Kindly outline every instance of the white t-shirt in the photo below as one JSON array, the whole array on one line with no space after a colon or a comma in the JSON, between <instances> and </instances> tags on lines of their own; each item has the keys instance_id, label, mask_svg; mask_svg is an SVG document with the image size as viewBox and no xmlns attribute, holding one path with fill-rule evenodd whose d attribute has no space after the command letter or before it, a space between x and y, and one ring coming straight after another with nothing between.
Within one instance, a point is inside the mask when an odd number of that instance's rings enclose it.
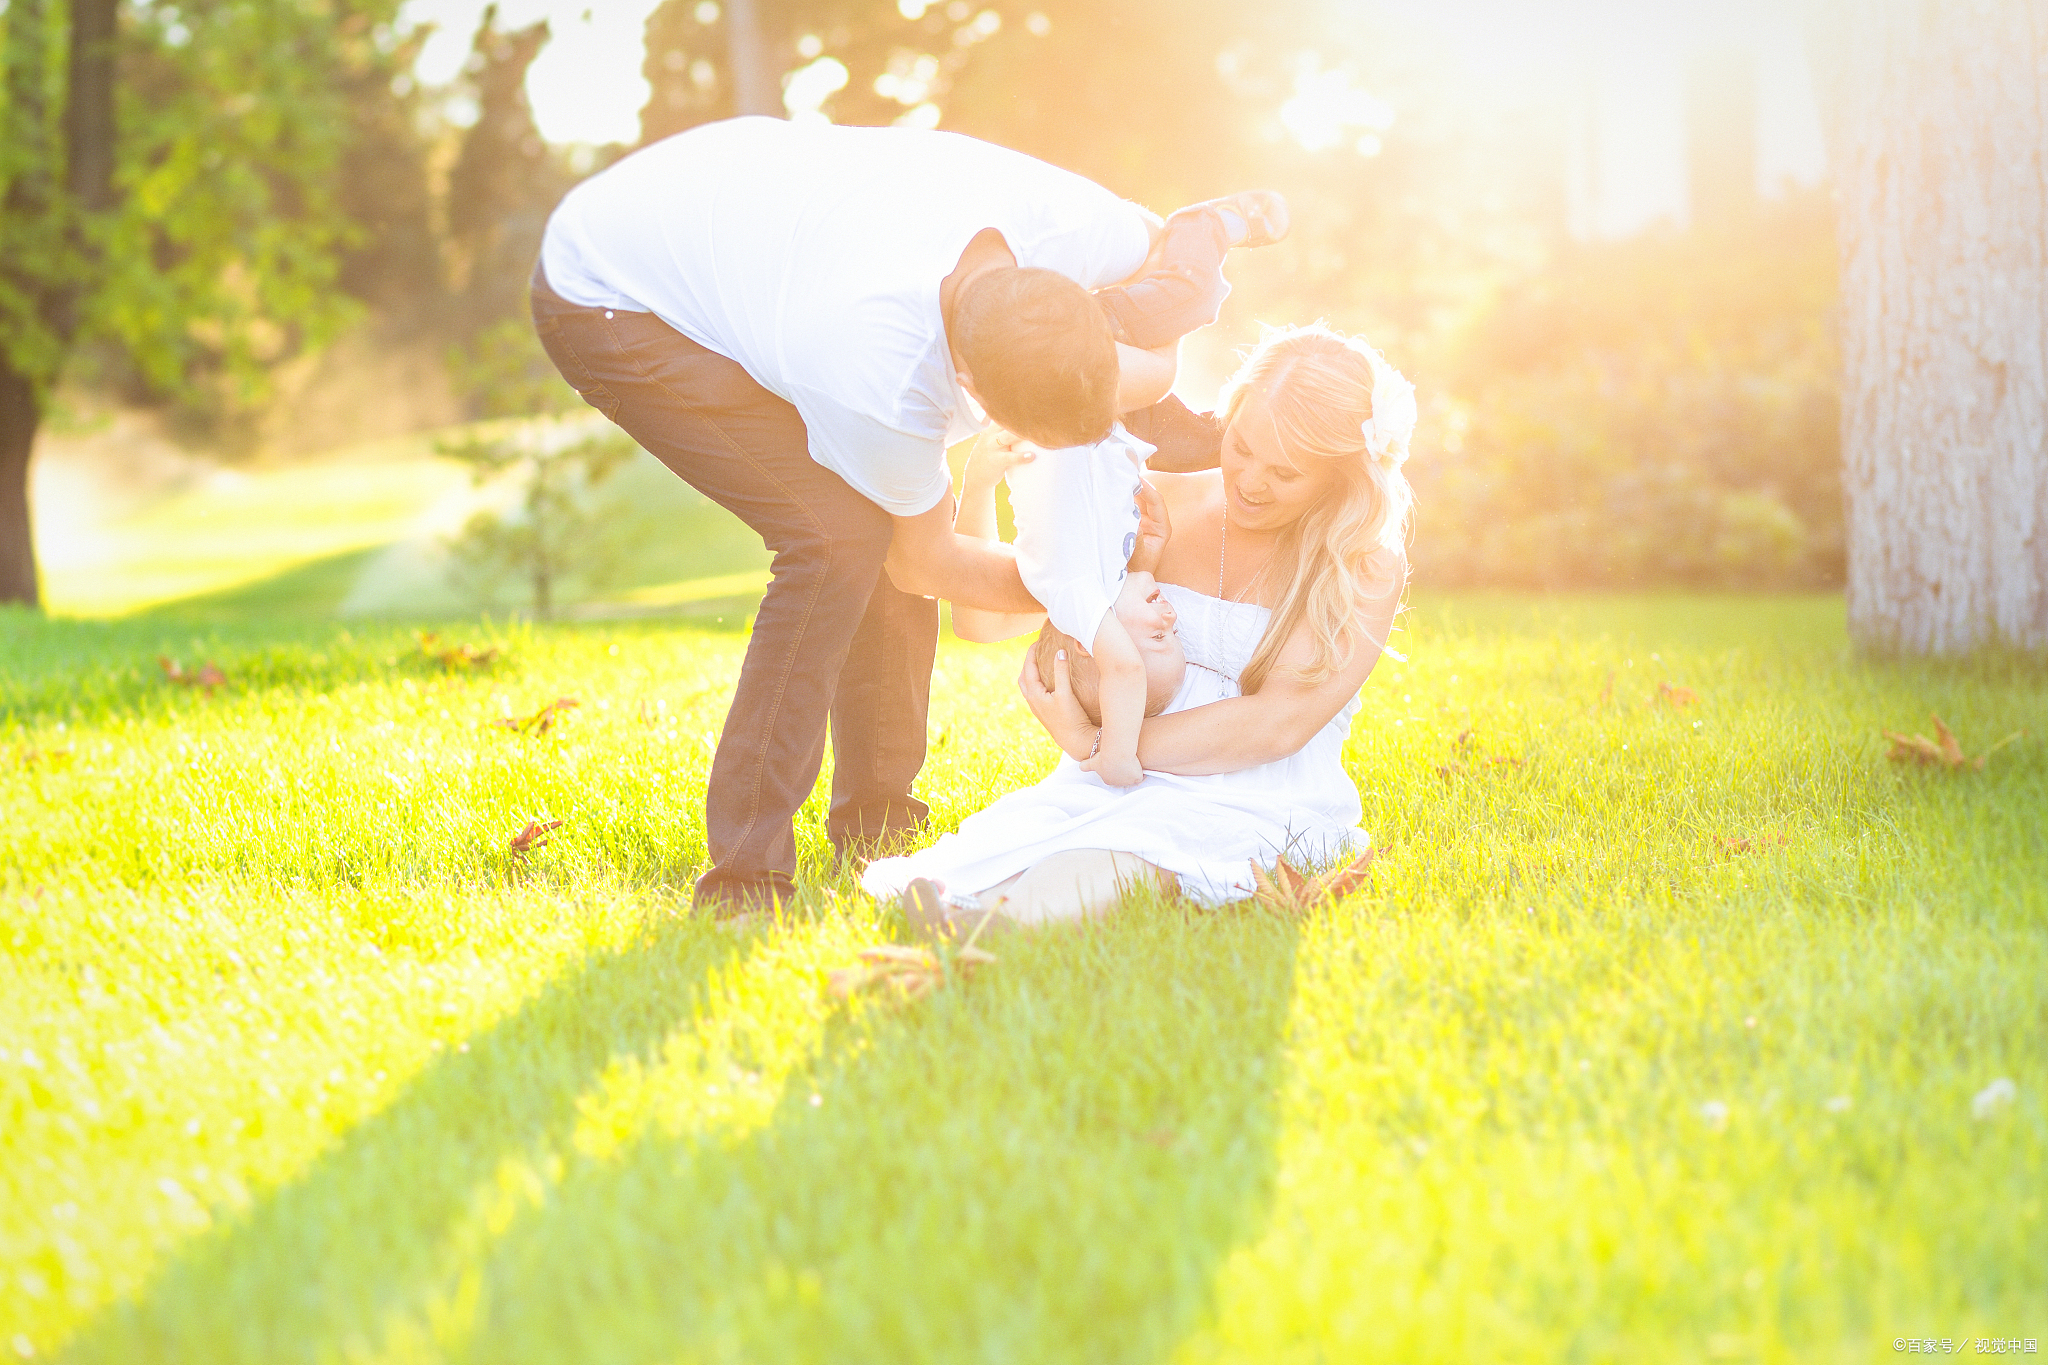
<instances>
[{"instance_id":1,"label":"white t-shirt","mask_svg":"<svg viewBox=\"0 0 2048 1365\"><path fill-rule=\"evenodd\" d=\"M1012 467L1006 476L1015 523L1015 549L1019 572L1027 589L1045 608L1052 624L1090 649L1106 614L1112 609L1136 543L1140 517L1134 498L1146 459L1156 448L1131 436L1119 422L1105 439L1091 446L1042 451L1032 462Z\"/></svg>"},{"instance_id":2,"label":"white t-shirt","mask_svg":"<svg viewBox=\"0 0 2048 1365\"><path fill-rule=\"evenodd\" d=\"M571 190L549 221L541 259L551 288L575 305L652 312L694 341L736 361L762 386L795 405L806 423L812 457L890 513L913 516L938 504L951 490L944 448L984 425L957 386L939 307L938 288L977 231L996 228L1021 266L1051 268L1093 291L1134 274L1148 251L1150 214L1076 174L962 135L925 130L841 127L748 116L695 128L644 148Z\"/></svg>"}]
</instances>

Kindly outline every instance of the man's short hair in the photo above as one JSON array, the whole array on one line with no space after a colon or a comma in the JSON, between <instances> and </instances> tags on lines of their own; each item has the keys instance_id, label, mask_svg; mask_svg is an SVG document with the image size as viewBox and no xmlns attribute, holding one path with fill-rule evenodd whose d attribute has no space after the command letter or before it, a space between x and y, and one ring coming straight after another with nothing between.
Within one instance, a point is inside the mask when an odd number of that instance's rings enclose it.
<instances>
[{"instance_id":1,"label":"man's short hair","mask_svg":"<svg viewBox=\"0 0 2048 1365\"><path fill-rule=\"evenodd\" d=\"M974 387L993 422L1051 449L1088 444L1106 436L1115 420L1119 364L1110 322L1093 297L1075 282L1049 269L1004 267L988 271L970 280L955 302L950 342L971 376Z\"/></svg>"}]
</instances>

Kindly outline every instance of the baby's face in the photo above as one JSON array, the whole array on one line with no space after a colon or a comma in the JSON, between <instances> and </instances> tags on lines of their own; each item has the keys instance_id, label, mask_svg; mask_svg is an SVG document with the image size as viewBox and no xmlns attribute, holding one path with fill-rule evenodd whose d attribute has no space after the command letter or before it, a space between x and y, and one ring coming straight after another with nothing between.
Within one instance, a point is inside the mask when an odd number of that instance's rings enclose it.
<instances>
[{"instance_id":1,"label":"baby's face","mask_svg":"<svg viewBox=\"0 0 2048 1365\"><path fill-rule=\"evenodd\" d=\"M1180 688L1186 664L1173 607L1147 573L1129 575L1115 605L1116 615L1141 654L1147 677L1147 714L1154 714L1166 705Z\"/></svg>"}]
</instances>

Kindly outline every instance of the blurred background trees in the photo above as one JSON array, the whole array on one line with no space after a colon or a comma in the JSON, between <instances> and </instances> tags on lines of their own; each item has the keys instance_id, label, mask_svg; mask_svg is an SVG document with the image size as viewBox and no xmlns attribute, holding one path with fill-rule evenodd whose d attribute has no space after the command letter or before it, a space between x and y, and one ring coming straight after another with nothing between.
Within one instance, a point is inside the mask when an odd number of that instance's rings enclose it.
<instances>
[{"instance_id":1,"label":"blurred background trees","mask_svg":"<svg viewBox=\"0 0 2048 1365\"><path fill-rule=\"evenodd\" d=\"M1842 581L1833 225L1824 190L1759 199L1753 68L1711 47L1684 73L1689 208L1641 232L1588 226L1582 72L1513 90L1455 75L1446 32L1405 5L1283 0L1255 8L1206 0L661 0L644 11L644 52L615 79L645 78L638 144L764 104L790 116L956 129L1065 165L1157 210L1257 184L1281 189L1295 205L1295 235L1282 247L1239 256L1223 324L1186 347L1183 393L1201 405L1260 323L1315 319L1367 333L1417 381L1425 397L1416 564L1420 582L1572 586L1828 586ZM170 413L190 439L230 456L273 446L281 394L338 333L385 366L357 408L401 411L411 390L447 394L440 419L542 416L574 408L526 323L524 291L546 216L566 188L632 148L547 142L528 96L535 64L592 19L572 6L463 9L459 0L126 0L118 35L117 206L73 215L101 243L70 355L73 385ZM43 111L9 77L8 127L57 128L67 86L60 59L74 0L12 0L3 18L10 55L34 29ZM421 82L426 12L460 15L469 55L448 80ZM0 289L6 352L49 384L59 370L13 294ZM25 260L31 217L8 208L7 261ZM35 164L61 184L65 139L47 134ZM9 131L7 183L27 186L22 140Z\"/></svg>"}]
</instances>

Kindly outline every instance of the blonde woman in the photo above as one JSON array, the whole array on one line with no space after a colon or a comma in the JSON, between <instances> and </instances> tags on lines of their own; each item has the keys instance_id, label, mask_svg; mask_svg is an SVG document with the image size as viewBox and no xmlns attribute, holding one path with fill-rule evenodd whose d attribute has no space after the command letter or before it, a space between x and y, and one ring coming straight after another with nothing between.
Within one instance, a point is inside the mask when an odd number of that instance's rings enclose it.
<instances>
[{"instance_id":1,"label":"blonde woman","mask_svg":"<svg viewBox=\"0 0 2048 1365\"><path fill-rule=\"evenodd\" d=\"M1413 388L1367 344L1317 325L1270 333L1227 387L1218 416L1205 424L1184 412L1163 412L1140 436L1158 445L1169 463L1193 464L1188 447L1220 439L1220 469L1151 475L1170 528L1152 566L1191 667L1171 707L1143 723L1138 752L1146 777L1136 788L1114 789L1080 768L1100 734L1072 693L1065 658L1055 657L1049 678L1028 652L1019 685L1034 714L1065 753L1057 769L1041 783L1003 797L927 850L870 864L862 882L873 895L901 896L912 919L927 927L1029 924L1076 918L1108 908L1134 882L1176 883L1183 895L1216 904L1251 893L1254 864L1329 860L1364 849L1359 796L1340 759L1359 691L1386 645L1406 578L1404 542L1412 498L1402 471L1415 418ZM1039 618L956 611L955 628L971 638L1001 639L1036 626Z\"/></svg>"}]
</instances>

